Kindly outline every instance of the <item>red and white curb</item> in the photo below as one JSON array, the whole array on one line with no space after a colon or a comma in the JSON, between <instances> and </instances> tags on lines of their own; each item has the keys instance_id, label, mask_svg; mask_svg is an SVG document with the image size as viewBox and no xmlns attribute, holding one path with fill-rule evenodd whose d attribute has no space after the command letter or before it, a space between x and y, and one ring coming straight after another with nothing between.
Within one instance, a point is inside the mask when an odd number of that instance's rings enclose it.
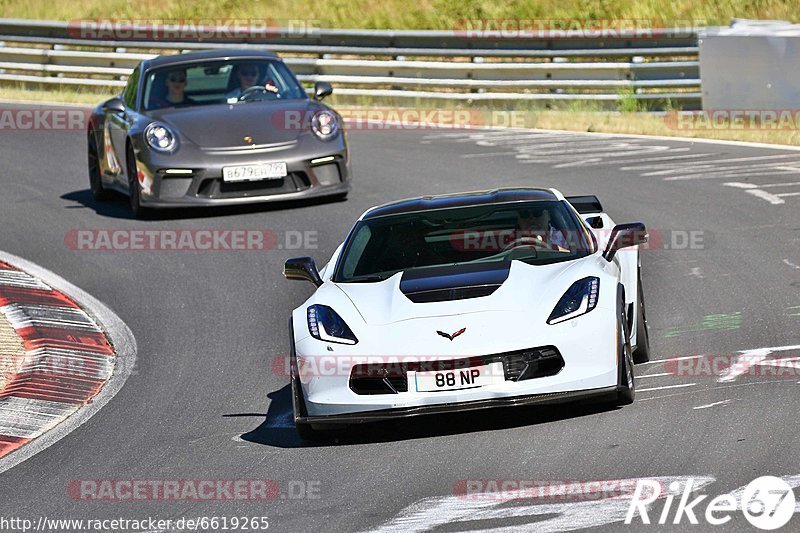
<instances>
[{"instance_id":1,"label":"red and white curb","mask_svg":"<svg viewBox=\"0 0 800 533\"><path fill-rule=\"evenodd\" d=\"M57 441L87 420L118 391L131 372L135 361L136 345L132 334L125 324L108 308L78 288L46 270L20 258L0 252L0 311L24 342L24 355L13 364L16 370L0 394L0 472L12 467Z\"/></svg>"}]
</instances>

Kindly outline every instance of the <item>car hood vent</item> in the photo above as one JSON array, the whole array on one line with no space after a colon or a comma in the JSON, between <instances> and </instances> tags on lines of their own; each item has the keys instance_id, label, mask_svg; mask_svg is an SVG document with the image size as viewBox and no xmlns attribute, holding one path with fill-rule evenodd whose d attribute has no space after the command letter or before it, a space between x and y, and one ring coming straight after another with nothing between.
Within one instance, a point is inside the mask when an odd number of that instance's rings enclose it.
<instances>
[{"instance_id":1,"label":"car hood vent","mask_svg":"<svg viewBox=\"0 0 800 533\"><path fill-rule=\"evenodd\" d=\"M414 303L423 303L449 301L489 296L499 288L508 277L510 269L510 261L499 262L413 269L405 272L401 279L399 288L402 293Z\"/></svg>"}]
</instances>

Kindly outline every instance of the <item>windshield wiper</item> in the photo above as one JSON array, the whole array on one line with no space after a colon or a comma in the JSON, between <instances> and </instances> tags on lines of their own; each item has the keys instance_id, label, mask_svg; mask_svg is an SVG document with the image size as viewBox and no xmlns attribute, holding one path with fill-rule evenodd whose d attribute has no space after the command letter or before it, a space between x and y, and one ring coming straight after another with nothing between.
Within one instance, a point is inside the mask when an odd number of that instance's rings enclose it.
<instances>
[{"instance_id":1,"label":"windshield wiper","mask_svg":"<svg viewBox=\"0 0 800 533\"><path fill-rule=\"evenodd\" d=\"M343 281L346 282L360 283L379 282L389 278L379 275L366 275L362 276L359 276L345 280Z\"/></svg>"}]
</instances>

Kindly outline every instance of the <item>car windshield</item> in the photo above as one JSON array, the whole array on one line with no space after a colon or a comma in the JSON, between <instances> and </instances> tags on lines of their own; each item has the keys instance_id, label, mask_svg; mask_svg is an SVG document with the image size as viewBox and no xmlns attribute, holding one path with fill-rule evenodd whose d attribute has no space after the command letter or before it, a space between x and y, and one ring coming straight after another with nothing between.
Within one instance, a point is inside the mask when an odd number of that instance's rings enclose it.
<instances>
[{"instance_id":1,"label":"car windshield","mask_svg":"<svg viewBox=\"0 0 800 533\"><path fill-rule=\"evenodd\" d=\"M143 106L145 110L224 103L241 104L254 101L300 99L308 97L302 87L286 65L278 60L246 60L236 61L224 60L185 65L178 65L152 70L148 73L144 89Z\"/></svg>"},{"instance_id":2,"label":"car windshield","mask_svg":"<svg viewBox=\"0 0 800 533\"><path fill-rule=\"evenodd\" d=\"M565 202L554 200L473 206L381 216L358 222L348 238L334 278L338 282L367 282L385 279L398 272L418 268L519 260L534 265L544 265L584 257L594 252L594 242L587 229Z\"/></svg>"}]
</instances>

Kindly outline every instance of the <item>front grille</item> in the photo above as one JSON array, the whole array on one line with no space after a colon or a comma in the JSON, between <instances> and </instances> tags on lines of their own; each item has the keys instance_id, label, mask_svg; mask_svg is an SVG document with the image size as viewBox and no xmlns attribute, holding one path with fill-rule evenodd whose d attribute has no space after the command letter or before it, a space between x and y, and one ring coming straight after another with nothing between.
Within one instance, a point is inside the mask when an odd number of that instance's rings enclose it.
<instances>
[{"instance_id":1,"label":"front grille","mask_svg":"<svg viewBox=\"0 0 800 533\"><path fill-rule=\"evenodd\" d=\"M279 179L237 182L226 182L221 178L209 178L202 181L198 188L197 196L209 198L230 198L256 196L297 192L309 188L311 182L305 172L291 172L286 177Z\"/></svg>"},{"instance_id":2,"label":"front grille","mask_svg":"<svg viewBox=\"0 0 800 533\"><path fill-rule=\"evenodd\" d=\"M555 375L564 367L564 359L553 345L535 348L489 355L447 360L414 362L377 363L355 365L351 371L349 385L352 391L360 395L393 394L408 391L407 371L444 371L461 370L472 367L498 362L503 362L505 381L519 381Z\"/></svg>"}]
</instances>

